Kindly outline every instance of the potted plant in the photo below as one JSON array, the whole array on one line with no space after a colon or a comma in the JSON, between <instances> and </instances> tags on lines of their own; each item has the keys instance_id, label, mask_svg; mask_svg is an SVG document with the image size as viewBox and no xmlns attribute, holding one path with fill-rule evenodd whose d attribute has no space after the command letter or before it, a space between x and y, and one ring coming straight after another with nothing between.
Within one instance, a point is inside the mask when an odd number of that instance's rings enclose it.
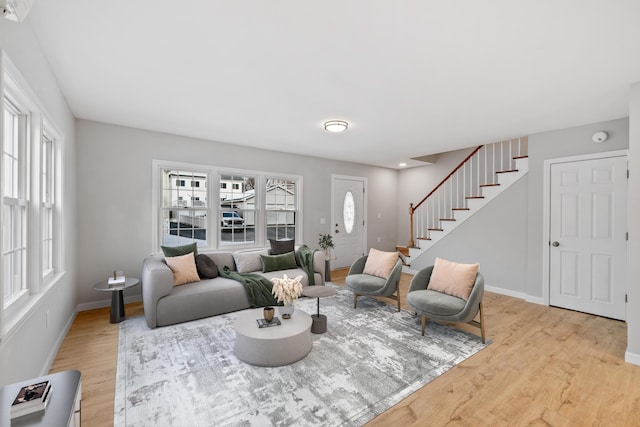
<instances>
[{"instance_id":1,"label":"potted plant","mask_svg":"<svg viewBox=\"0 0 640 427\"><path fill-rule=\"evenodd\" d=\"M279 306L278 309L283 319L289 319L294 311L293 302L301 295L302 291L301 275L294 278L289 278L285 273L282 279L276 278L270 279L273 283L272 292L278 302L283 303L283 306Z\"/></svg>"},{"instance_id":2,"label":"potted plant","mask_svg":"<svg viewBox=\"0 0 640 427\"><path fill-rule=\"evenodd\" d=\"M319 239L318 244L325 254L326 259L328 260L330 259L331 249L334 248L334 243L331 234L319 234Z\"/></svg>"}]
</instances>

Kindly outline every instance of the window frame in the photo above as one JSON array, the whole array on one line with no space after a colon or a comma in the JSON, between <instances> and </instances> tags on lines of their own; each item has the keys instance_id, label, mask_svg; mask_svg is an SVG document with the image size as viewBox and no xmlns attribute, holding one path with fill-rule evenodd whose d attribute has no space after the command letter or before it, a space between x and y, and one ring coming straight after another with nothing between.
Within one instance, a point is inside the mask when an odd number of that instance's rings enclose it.
<instances>
[{"instance_id":1,"label":"window frame","mask_svg":"<svg viewBox=\"0 0 640 427\"><path fill-rule=\"evenodd\" d=\"M264 247L268 245L267 232L267 219L265 189L267 178L273 178L294 181L296 186L296 200L295 237L296 241L302 241L303 224L302 219L302 200L303 177L298 175L239 169L209 165L153 159L152 164L152 204L153 214L151 223L152 229L152 253L160 254L163 241L162 175L164 169L189 170L207 173L207 229L207 245L198 247L198 251L234 250ZM221 181L221 176L250 176L255 178L255 209L251 210L254 214L255 222L255 232L253 241L247 242L236 241L226 245L221 242L222 227L220 219L223 211L237 211L247 210L238 208L226 209L221 206L220 199L222 191L234 191L231 184L224 187Z\"/></svg>"},{"instance_id":2,"label":"window frame","mask_svg":"<svg viewBox=\"0 0 640 427\"><path fill-rule=\"evenodd\" d=\"M24 187L19 204L23 205L25 210L23 229L26 259L23 264L26 286L15 299L5 296L4 258L0 263L0 340L10 333L23 318L31 313L44 293L53 287L64 274L64 262L62 252L62 211L60 202L62 198L62 148L64 144L64 136L50 120L38 97L16 67L7 56L5 51L0 50L0 91L3 112L0 116L0 140L4 145L4 118L5 100L9 100L24 116L24 138L20 144L23 155ZM42 253L41 242L43 225L42 220L42 146L42 138L44 131L56 141L51 153L52 176L51 193L53 199L51 216L52 256L52 270L43 278L42 273ZM0 211L0 240L4 243L5 233L12 229L11 225L5 225L5 204L15 204L15 199L2 196L0 201L3 205ZM4 191L4 175L0 173L0 188ZM1 160L0 170L4 170L4 156Z\"/></svg>"}]
</instances>

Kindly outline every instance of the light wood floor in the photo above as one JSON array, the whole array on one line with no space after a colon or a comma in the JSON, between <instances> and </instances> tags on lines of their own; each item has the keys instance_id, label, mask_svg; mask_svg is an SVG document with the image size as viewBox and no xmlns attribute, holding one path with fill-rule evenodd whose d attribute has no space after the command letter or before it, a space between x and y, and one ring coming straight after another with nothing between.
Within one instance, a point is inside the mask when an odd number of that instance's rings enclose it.
<instances>
[{"instance_id":1,"label":"light wood floor","mask_svg":"<svg viewBox=\"0 0 640 427\"><path fill-rule=\"evenodd\" d=\"M484 299L487 336L492 342L488 347L450 370L370 422L368 426L604 426L640 426L640 367L625 363L626 323L586 314L528 303L518 299L487 292ZM82 422L86 426L111 426L113 422L113 407L117 354L118 326L108 323L109 314L106 308L79 313L61 347L51 369L51 373L69 369L80 369L83 380ZM126 306L127 317L143 315L141 302ZM343 285L346 270L332 271L332 282ZM411 275L402 275L401 292L404 303ZM468 325L457 325L476 334L478 329ZM422 339L420 331L416 330L415 340Z\"/></svg>"}]
</instances>

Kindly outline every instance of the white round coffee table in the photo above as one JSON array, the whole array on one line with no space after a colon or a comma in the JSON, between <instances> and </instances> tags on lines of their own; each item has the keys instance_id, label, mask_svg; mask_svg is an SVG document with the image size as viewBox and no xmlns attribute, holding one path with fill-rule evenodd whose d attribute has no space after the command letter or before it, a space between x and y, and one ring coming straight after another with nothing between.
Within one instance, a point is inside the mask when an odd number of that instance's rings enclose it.
<instances>
[{"instance_id":1,"label":"white round coffee table","mask_svg":"<svg viewBox=\"0 0 640 427\"><path fill-rule=\"evenodd\" d=\"M257 319L263 319L263 307L240 312L235 323L236 338L234 350L236 355L241 361L258 366L281 366L290 364L302 359L310 352L312 347L311 332L312 319L306 312L296 309L290 319L280 319L282 325L262 328L258 328Z\"/></svg>"}]
</instances>

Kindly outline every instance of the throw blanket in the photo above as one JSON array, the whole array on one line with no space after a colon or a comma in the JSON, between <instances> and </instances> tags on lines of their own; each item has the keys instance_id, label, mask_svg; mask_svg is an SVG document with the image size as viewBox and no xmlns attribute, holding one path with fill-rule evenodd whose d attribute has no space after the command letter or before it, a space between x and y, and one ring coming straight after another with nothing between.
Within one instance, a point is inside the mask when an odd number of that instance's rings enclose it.
<instances>
[{"instance_id":1,"label":"throw blanket","mask_svg":"<svg viewBox=\"0 0 640 427\"><path fill-rule=\"evenodd\" d=\"M272 282L266 278L258 274L252 273L240 273L231 270L226 266L219 271L220 276L240 282L244 285L250 304L254 307L262 307L279 305L278 303L272 294Z\"/></svg>"},{"instance_id":2,"label":"throw blanket","mask_svg":"<svg viewBox=\"0 0 640 427\"><path fill-rule=\"evenodd\" d=\"M308 279L308 285L312 286L315 285L314 263L313 262L314 254L318 249L312 249L305 245L301 245L296 253L297 262L307 275Z\"/></svg>"}]
</instances>

